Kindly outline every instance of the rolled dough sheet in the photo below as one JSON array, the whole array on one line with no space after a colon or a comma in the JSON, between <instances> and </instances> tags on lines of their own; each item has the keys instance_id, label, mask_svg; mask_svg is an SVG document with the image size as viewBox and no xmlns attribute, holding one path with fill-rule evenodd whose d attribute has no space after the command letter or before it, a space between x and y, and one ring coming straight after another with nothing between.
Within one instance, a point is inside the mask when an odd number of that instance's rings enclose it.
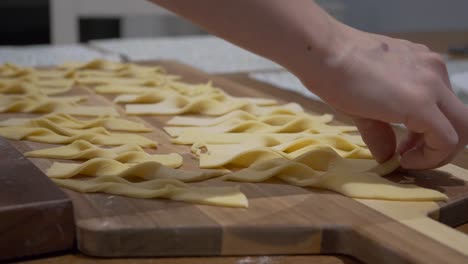
<instances>
[{"instance_id":1,"label":"rolled dough sheet","mask_svg":"<svg viewBox=\"0 0 468 264\"><path fill-rule=\"evenodd\" d=\"M112 159L124 163L139 163L145 161L156 161L167 167L176 168L180 167L183 162L182 156L176 153L164 154L152 154L146 153L139 145L124 145L112 148L103 148L92 144L83 140L78 140L68 145L51 148L48 148L33 150L23 154L28 157L61 159L78 160L87 160L95 158L101 158Z\"/></svg>"},{"instance_id":2,"label":"rolled dough sheet","mask_svg":"<svg viewBox=\"0 0 468 264\"><path fill-rule=\"evenodd\" d=\"M221 102L215 99L207 98L188 98L181 96L171 96L158 103L150 104L128 104L125 106L127 114L140 115L169 115L192 114L199 114L213 116L220 116L236 110L242 110L257 115L282 114L294 114L303 113L303 109L299 105L294 103L278 106L266 106L262 107L242 100L226 100Z\"/></svg>"},{"instance_id":3,"label":"rolled dough sheet","mask_svg":"<svg viewBox=\"0 0 468 264\"><path fill-rule=\"evenodd\" d=\"M147 180L159 179L161 178L176 179L185 182L191 182L200 181L221 176L227 173L227 171L223 169L215 170L197 170L199 171L175 169L164 166L160 163L155 161L145 161L137 163L122 163L113 159L95 158L82 163L66 163L54 162L45 174L52 178L71 178L77 175L83 175L96 177L103 176L116 176L121 178Z\"/></svg>"},{"instance_id":4,"label":"rolled dough sheet","mask_svg":"<svg viewBox=\"0 0 468 264\"><path fill-rule=\"evenodd\" d=\"M342 157L360 159L372 159L372 155L368 149L356 145L339 136L329 135L330 136L310 137L306 137L283 143L273 138L267 137L257 138L253 138L240 144L229 144L225 145L196 144L192 147L192 151L199 155L201 168L216 168L224 166L243 167L248 167L256 162L279 158L293 159L307 152L316 150L332 148L335 151Z\"/></svg>"},{"instance_id":5,"label":"rolled dough sheet","mask_svg":"<svg viewBox=\"0 0 468 264\"><path fill-rule=\"evenodd\" d=\"M132 132L149 132L153 130L141 123L106 115L99 116L93 119L81 120L67 114L61 113L50 113L52 114L45 115L38 118L11 118L6 120L0 121L0 127L5 126L17 126L36 127L40 127L41 120L47 120L59 126L76 129L84 129L96 127L103 127L110 130Z\"/></svg>"},{"instance_id":6,"label":"rolled dough sheet","mask_svg":"<svg viewBox=\"0 0 468 264\"><path fill-rule=\"evenodd\" d=\"M0 112L10 112L33 113L64 113L73 115L88 116L110 115L117 116L120 114L112 107L98 106L89 106L79 105L76 103L86 100L87 96L50 97L43 95L32 94L30 95L0 95Z\"/></svg>"},{"instance_id":7,"label":"rolled dough sheet","mask_svg":"<svg viewBox=\"0 0 468 264\"><path fill-rule=\"evenodd\" d=\"M214 126L224 122L233 120L240 121L260 121L270 125L280 125L285 123L289 121L294 118L303 116L299 114L297 116L289 115L278 115L256 116L247 112L240 110L236 110L221 116L217 117L196 117L180 116L176 116L169 120L166 124L172 126L189 126L199 127ZM333 121L333 115L327 114L315 116L304 114L304 116L310 116L316 120L322 123L327 123Z\"/></svg>"},{"instance_id":8,"label":"rolled dough sheet","mask_svg":"<svg viewBox=\"0 0 468 264\"><path fill-rule=\"evenodd\" d=\"M240 191L238 187L193 187L174 179L157 179L140 182L131 182L121 177L109 176L101 176L87 180L63 179L59 179L51 178L55 183L62 187L68 188L76 191L89 193L92 192L101 192L111 194L127 196L135 198L162 198L179 201L202 204L220 206L246 208L248 207L248 201L245 195Z\"/></svg>"},{"instance_id":9,"label":"rolled dough sheet","mask_svg":"<svg viewBox=\"0 0 468 264\"><path fill-rule=\"evenodd\" d=\"M318 188L330 190L340 193L353 198L410 201L439 201L448 199L446 195L438 191L417 186L416 185L395 183L380 176L390 173L399 166L399 160L395 158L383 164L379 164L374 160L356 159L344 159L337 153L330 148L326 149L323 148L308 152L291 160L280 158L257 162L248 168L223 176L224 180L247 182L262 182L272 178L278 178L286 182L297 186Z\"/></svg>"},{"instance_id":10,"label":"rolled dough sheet","mask_svg":"<svg viewBox=\"0 0 468 264\"><path fill-rule=\"evenodd\" d=\"M277 125L271 125L262 121L250 120L246 121L240 120L227 120L217 125L206 127L164 127L164 130L172 137L177 137L184 133L184 134L223 133L295 133L306 132L316 134L324 133L327 134L341 134L345 132L356 132L357 128L353 126L341 126L324 124L319 116L317 119L311 116L302 116L291 118L282 125L280 120L269 119L268 121L274 123L275 121Z\"/></svg>"},{"instance_id":11,"label":"rolled dough sheet","mask_svg":"<svg viewBox=\"0 0 468 264\"><path fill-rule=\"evenodd\" d=\"M187 134L183 133L176 138L171 139L171 143L178 144L187 145L196 143L217 144L236 144L244 142L253 138L255 138L259 140L263 140L262 137L270 137L282 143L296 139L307 137L322 136L329 136L326 134L292 133L257 133L253 134L249 133L215 133L193 134L191 133ZM354 144L362 147L366 146L362 139L360 135L352 135L342 134L340 136Z\"/></svg>"},{"instance_id":12,"label":"rolled dough sheet","mask_svg":"<svg viewBox=\"0 0 468 264\"><path fill-rule=\"evenodd\" d=\"M57 144L67 144L80 139L85 140L94 144L112 146L118 146L124 144L134 144L148 148L156 148L158 143L140 135L125 133L110 133L103 128L94 128L83 130L75 130L67 128L60 128L60 131L63 131L67 134L60 134L50 128L40 127L28 127L12 126L10 127L0 127L0 135L10 139L23 140L28 140L38 142Z\"/></svg>"}]
</instances>

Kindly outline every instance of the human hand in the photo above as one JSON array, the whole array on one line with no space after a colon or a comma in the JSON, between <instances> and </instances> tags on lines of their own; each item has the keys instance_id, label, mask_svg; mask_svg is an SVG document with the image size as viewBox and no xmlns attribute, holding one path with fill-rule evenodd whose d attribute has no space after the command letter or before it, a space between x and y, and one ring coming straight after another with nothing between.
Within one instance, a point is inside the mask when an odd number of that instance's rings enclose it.
<instances>
[{"instance_id":1,"label":"human hand","mask_svg":"<svg viewBox=\"0 0 468 264\"><path fill-rule=\"evenodd\" d=\"M363 32L344 26L340 29L340 35L334 45L330 45L332 55L325 60L323 71L317 74L298 74L303 83L333 107L353 117L365 142L378 161L384 161L392 157L397 150L401 155L401 167L409 169L425 169L437 167L447 163L468 143L468 108L454 94L451 88L445 64L441 57L424 46L406 41ZM408 128L408 135L398 145L390 123L402 123Z\"/></svg>"}]
</instances>

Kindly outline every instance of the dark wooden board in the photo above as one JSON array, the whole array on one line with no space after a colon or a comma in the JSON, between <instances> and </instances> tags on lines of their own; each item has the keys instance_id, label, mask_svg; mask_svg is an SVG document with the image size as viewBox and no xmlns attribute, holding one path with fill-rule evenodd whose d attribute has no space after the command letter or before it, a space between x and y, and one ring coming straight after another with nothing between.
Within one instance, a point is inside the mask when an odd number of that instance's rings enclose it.
<instances>
[{"instance_id":1,"label":"dark wooden board","mask_svg":"<svg viewBox=\"0 0 468 264\"><path fill-rule=\"evenodd\" d=\"M249 197L250 205L249 209L237 209L198 205L162 200L143 200L103 194L83 194L66 190L73 201L76 218L78 246L83 253L96 256L114 257L125 256L191 256L313 254L322 253L351 255L367 263L467 263L468 259L464 254L422 232L417 231L365 204L332 192L302 188L276 183L249 184L221 183L215 179L200 184L217 185L240 185L242 190ZM187 66L172 62L161 62L168 72L181 75L187 82L203 82L211 80L232 95L271 98L278 98L281 102L294 101L299 102L308 110L314 112L328 112L332 110L317 106L314 102L291 93L270 88L255 89L218 77L209 75ZM447 223L468 221L468 212L459 210L467 205L468 189L464 180L454 178L450 172L414 173L416 183L445 192L450 198L449 202L440 204L441 209L431 214L437 220L445 209L445 216L440 218ZM154 132L145 134L161 143L156 153L178 152L184 156L184 169L197 169L197 160L192 157L188 146L176 146L169 143L169 137L160 129L170 117L141 117L142 121L156 128ZM72 94L84 93L91 95L90 104L110 104L111 97L91 94L85 89L75 89ZM26 141L15 141L15 146L22 151L47 145ZM51 160L31 159L42 171L51 164ZM467 176L462 169L457 176ZM394 180L398 179L398 175L393 175Z\"/></svg>"},{"instance_id":2,"label":"dark wooden board","mask_svg":"<svg viewBox=\"0 0 468 264\"><path fill-rule=\"evenodd\" d=\"M0 137L0 166L1 170L0 175L0 261L13 258L35 255L73 248L75 233L72 204L70 199L34 165L19 152L6 140Z\"/></svg>"}]
</instances>

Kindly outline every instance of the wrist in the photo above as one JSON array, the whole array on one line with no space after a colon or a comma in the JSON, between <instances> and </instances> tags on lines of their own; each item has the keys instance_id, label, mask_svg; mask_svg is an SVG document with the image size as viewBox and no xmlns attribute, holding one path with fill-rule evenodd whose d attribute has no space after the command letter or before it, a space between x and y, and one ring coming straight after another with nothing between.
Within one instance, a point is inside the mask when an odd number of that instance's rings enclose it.
<instances>
[{"instance_id":1,"label":"wrist","mask_svg":"<svg viewBox=\"0 0 468 264\"><path fill-rule=\"evenodd\" d=\"M316 32L307 32L305 36L307 45L301 50L296 50L290 62L286 67L290 71L295 75L308 87L314 87L317 89L325 88L327 80L335 79L342 75L340 73L345 67L345 57L350 54L353 47L353 37L356 33L354 29L347 26L331 18L327 23L326 30L319 34Z\"/></svg>"}]
</instances>

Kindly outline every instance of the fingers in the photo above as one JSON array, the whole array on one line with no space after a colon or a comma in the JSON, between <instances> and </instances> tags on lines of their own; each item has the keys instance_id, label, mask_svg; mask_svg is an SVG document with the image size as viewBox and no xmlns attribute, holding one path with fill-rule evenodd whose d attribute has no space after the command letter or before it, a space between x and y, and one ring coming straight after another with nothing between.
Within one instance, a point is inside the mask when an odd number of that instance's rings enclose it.
<instances>
[{"instance_id":1,"label":"fingers","mask_svg":"<svg viewBox=\"0 0 468 264\"><path fill-rule=\"evenodd\" d=\"M398 144L397 151L398 153L402 154L413 148L414 148L423 143L423 135L421 134L409 131L405 138Z\"/></svg>"},{"instance_id":2,"label":"fingers","mask_svg":"<svg viewBox=\"0 0 468 264\"><path fill-rule=\"evenodd\" d=\"M467 143L468 127L468 107L461 102L454 94L449 94L440 102L440 107L441 111L445 114L455 128L459 137L459 141L454 151L441 165L443 165L449 162L457 155L459 151L464 149Z\"/></svg>"},{"instance_id":3,"label":"fingers","mask_svg":"<svg viewBox=\"0 0 468 264\"><path fill-rule=\"evenodd\" d=\"M451 123L438 107L434 106L427 106L431 108L420 111L409 118L406 125L408 129L414 132L423 134L423 143L403 153L401 160L401 167L408 169L425 169L437 167L442 162L453 153L458 143L458 135Z\"/></svg>"},{"instance_id":4,"label":"fingers","mask_svg":"<svg viewBox=\"0 0 468 264\"><path fill-rule=\"evenodd\" d=\"M384 162L392 158L395 152L396 148L396 138L394 132L392 128L389 124L380 121L362 118L355 118L354 121L359 130L364 141L366 143L374 157L378 162Z\"/></svg>"}]
</instances>

